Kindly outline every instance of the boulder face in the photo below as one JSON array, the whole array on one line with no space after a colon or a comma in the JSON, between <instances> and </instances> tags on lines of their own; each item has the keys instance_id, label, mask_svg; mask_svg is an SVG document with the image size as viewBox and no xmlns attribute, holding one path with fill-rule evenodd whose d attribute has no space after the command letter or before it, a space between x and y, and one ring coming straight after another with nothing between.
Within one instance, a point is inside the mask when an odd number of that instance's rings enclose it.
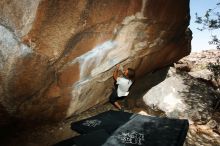
<instances>
[{"instance_id":1,"label":"boulder face","mask_svg":"<svg viewBox=\"0 0 220 146\"><path fill-rule=\"evenodd\" d=\"M174 62L190 53L191 32L187 28L189 24L189 1L185 0L176 1L172 0L169 1L163 0L158 1L152 0L67 0L63 1L59 0L39 0L31 2L27 0L15 1L1 0L0 5L0 98L0 113L1 119L8 117L19 118L17 119L41 120L45 119L58 120L83 111L99 103L106 102L113 86L112 72L116 64L120 63L125 67L133 67L136 71L136 77L140 78L146 73Z\"/></svg>"},{"instance_id":2,"label":"boulder face","mask_svg":"<svg viewBox=\"0 0 220 146\"><path fill-rule=\"evenodd\" d=\"M165 113L168 117L177 118L183 118L188 119L193 122L194 121L204 121L211 118L210 117L210 116L213 111L212 107L213 107L215 100L216 102L215 96L212 95L216 92L210 87L208 88L206 84L202 82L200 82L193 78L188 75L182 76L177 74L170 77L169 77L159 84L151 89L144 95L143 99L145 103L149 106L153 108L157 108L165 112Z\"/></svg>"},{"instance_id":3,"label":"boulder face","mask_svg":"<svg viewBox=\"0 0 220 146\"><path fill-rule=\"evenodd\" d=\"M220 50L207 50L200 52L194 52L175 63L174 67L170 67L170 68L164 81L153 87L143 96L144 103L153 109L159 109L164 112L168 117L179 118L184 118L188 119L193 122L201 122L208 121L212 118L216 119L214 115L219 112L218 111L220 103L220 86L215 84L219 79L219 75L210 67L210 63L215 65L215 67L219 67L220 65L219 59L220 55ZM184 68L179 68L182 66ZM192 68L189 70L187 69Z\"/></svg>"}]
</instances>

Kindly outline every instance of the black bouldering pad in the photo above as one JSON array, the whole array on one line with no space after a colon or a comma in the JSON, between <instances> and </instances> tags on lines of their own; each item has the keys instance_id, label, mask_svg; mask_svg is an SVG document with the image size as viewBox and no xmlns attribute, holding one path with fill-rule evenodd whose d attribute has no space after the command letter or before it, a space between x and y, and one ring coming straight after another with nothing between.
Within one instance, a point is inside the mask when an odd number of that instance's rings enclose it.
<instances>
[{"instance_id":1,"label":"black bouldering pad","mask_svg":"<svg viewBox=\"0 0 220 146\"><path fill-rule=\"evenodd\" d=\"M82 135L70 138L66 140L60 142L52 146L99 146L103 144L104 144L104 143L110 135L104 130L102 129L100 130L94 131L90 133L86 134L82 134Z\"/></svg>"},{"instance_id":2,"label":"black bouldering pad","mask_svg":"<svg viewBox=\"0 0 220 146\"><path fill-rule=\"evenodd\" d=\"M75 138L75 142L77 146L99 146L105 143L105 142L110 135L106 132L104 131L106 130L96 130L98 131L94 131L90 133L79 136L76 140Z\"/></svg>"},{"instance_id":3,"label":"black bouldering pad","mask_svg":"<svg viewBox=\"0 0 220 146\"><path fill-rule=\"evenodd\" d=\"M106 137L102 139L105 140L104 146L146 146L182 146L183 144L189 127L188 120L173 119L147 116L118 111L114 111L110 110L110 111L105 112L89 118L71 124L71 128L87 137L90 137L90 141L94 140L100 136L92 134L92 133L97 131L104 130L108 135L109 133L109 137L106 141ZM89 141L83 140L84 145L86 145ZM80 144L80 141L77 142Z\"/></svg>"},{"instance_id":4,"label":"black bouldering pad","mask_svg":"<svg viewBox=\"0 0 220 146\"><path fill-rule=\"evenodd\" d=\"M125 124L117 129L108 139L105 143L104 146L116 146L114 145L121 146L182 146L183 144L189 127L188 120L173 119L154 117L140 115L136 115L138 116L133 117L130 121Z\"/></svg>"},{"instance_id":5,"label":"black bouldering pad","mask_svg":"<svg viewBox=\"0 0 220 146\"><path fill-rule=\"evenodd\" d=\"M116 130L119 126L124 124L130 120L135 114L130 113L126 112L116 111L111 110L109 111L102 113L90 118L71 123L71 129L76 131L82 134L91 133L89 132L95 131L100 129L104 129L110 134Z\"/></svg>"}]
</instances>

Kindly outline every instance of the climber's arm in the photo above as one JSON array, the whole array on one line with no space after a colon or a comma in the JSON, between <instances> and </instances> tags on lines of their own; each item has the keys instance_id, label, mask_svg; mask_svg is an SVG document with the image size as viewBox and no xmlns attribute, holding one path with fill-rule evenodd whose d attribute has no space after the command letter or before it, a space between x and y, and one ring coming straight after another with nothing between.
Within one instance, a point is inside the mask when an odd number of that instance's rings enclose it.
<instances>
[{"instance_id":1,"label":"climber's arm","mask_svg":"<svg viewBox=\"0 0 220 146\"><path fill-rule=\"evenodd\" d=\"M120 65L118 64L116 67L116 69L113 73L113 77L116 81L118 77L119 69Z\"/></svg>"}]
</instances>

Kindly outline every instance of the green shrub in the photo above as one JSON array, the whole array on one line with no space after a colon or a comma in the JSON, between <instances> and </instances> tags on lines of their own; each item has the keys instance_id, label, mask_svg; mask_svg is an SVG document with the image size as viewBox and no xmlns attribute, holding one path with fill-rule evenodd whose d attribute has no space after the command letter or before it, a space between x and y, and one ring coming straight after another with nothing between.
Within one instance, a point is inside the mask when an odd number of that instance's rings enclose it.
<instances>
[{"instance_id":1,"label":"green shrub","mask_svg":"<svg viewBox=\"0 0 220 146\"><path fill-rule=\"evenodd\" d=\"M207 66L208 69L213 72L215 77L217 78L220 77L220 63L219 58L216 63L209 63Z\"/></svg>"}]
</instances>

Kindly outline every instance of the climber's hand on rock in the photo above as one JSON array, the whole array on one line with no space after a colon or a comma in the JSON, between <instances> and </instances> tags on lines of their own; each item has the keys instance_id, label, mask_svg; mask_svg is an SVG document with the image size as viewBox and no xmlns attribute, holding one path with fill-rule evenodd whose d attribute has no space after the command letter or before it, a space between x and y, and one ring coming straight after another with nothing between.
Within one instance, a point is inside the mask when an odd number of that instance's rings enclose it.
<instances>
[{"instance_id":1,"label":"climber's hand on rock","mask_svg":"<svg viewBox=\"0 0 220 146\"><path fill-rule=\"evenodd\" d=\"M116 67L118 71L120 67L120 64L117 64Z\"/></svg>"}]
</instances>

